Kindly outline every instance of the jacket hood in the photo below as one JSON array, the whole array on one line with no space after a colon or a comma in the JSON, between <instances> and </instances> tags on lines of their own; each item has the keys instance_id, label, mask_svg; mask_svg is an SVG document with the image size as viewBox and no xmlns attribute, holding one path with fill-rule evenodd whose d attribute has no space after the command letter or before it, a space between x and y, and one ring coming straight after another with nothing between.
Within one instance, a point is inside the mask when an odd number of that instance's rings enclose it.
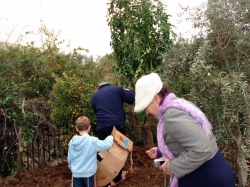
<instances>
[{"instance_id":1,"label":"jacket hood","mask_svg":"<svg viewBox=\"0 0 250 187\"><path fill-rule=\"evenodd\" d=\"M75 135L72 139L72 141L71 139L73 149L79 150L83 148L88 142L88 140L87 136L90 136L87 134L83 134L85 135Z\"/></svg>"}]
</instances>

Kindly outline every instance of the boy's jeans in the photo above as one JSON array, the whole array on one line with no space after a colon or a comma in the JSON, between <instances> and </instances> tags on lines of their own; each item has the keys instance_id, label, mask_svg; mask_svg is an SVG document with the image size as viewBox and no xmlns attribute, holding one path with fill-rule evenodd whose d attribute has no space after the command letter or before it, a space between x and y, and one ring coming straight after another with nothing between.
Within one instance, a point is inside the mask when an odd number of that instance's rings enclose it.
<instances>
[{"instance_id":1,"label":"boy's jeans","mask_svg":"<svg viewBox=\"0 0 250 187\"><path fill-rule=\"evenodd\" d=\"M75 187L94 187L94 174L93 176L84 178L77 178L73 177L72 182L73 183L72 186Z\"/></svg>"}]
</instances>

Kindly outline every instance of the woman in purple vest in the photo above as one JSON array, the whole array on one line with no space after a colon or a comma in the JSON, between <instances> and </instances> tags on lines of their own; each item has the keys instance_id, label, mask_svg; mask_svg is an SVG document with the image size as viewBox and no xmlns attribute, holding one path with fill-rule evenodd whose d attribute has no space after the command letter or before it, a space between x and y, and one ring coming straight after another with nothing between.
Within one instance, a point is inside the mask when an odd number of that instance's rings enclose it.
<instances>
[{"instance_id":1,"label":"woman in purple vest","mask_svg":"<svg viewBox=\"0 0 250 187\"><path fill-rule=\"evenodd\" d=\"M235 187L235 180L233 171L230 165L225 159L218 148L215 137L214 137L211 124L203 112L196 106L192 103L182 98L178 98L174 93L169 92L168 88L163 84L157 73L151 73L151 74L143 76L136 82L135 89L135 106L134 111L139 112L145 110L147 114L152 114L158 118L157 135L158 147L154 147L146 151L150 158L158 158L163 156L165 162L158 168L171 177L170 187Z\"/></svg>"}]
</instances>

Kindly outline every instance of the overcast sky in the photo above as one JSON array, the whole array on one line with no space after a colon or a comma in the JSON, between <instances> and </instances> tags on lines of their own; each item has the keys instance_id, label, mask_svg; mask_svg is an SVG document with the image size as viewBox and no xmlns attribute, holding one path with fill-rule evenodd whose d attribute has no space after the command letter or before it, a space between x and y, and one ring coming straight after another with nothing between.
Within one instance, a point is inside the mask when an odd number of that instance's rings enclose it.
<instances>
[{"instance_id":1,"label":"overcast sky","mask_svg":"<svg viewBox=\"0 0 250 187\"><path fill-rule=\"evenodd\" d=\"M60 29L61 34L59 39L63 39L66 41L71 41L71 49L80 46L89 50L89 53L85 53L86 55L95 57L104 55L113 51L109 45L110 39L110 31L106 21L106 17L109 0L1 0L0 11L0 41L6 41L13 42L17 41L18 35L22 32L29 30L36 31L40 25L40 21L41 19L49 30L54 29L57 33ZM167 13L171 15L169 22L177 26L174 30L177 33L181 33L184 35L190 32L191 24L187 23L177 24L178 17L177 14L181 12L179 5L193 7L207 1L208 0L162 0L167 6ZM32 38L27 38L28 42L33 41L37 44L39 43L41 37L37 36ZM69 49L62 47L64 51L68 52Z\"/></svg>"}]
</instances>

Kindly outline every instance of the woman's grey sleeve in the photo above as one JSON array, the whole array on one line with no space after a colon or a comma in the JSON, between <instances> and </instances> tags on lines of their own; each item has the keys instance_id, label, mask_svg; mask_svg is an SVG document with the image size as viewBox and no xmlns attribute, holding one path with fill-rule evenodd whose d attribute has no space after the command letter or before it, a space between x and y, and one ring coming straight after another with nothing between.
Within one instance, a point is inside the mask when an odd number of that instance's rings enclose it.
<instances>
[{"instance_id":1,"label":"woman's grey sleeve","mask_svg":"<svg viewBox=\"0 0 250 187\"><path fill-rule=\"evenodd\" d=\"M177 153L176 158L170 161L170 167L172 171L177 178L180 178L193 171L215 155L218 149L214 136L208 137L201 128L197 121L193 118L186 112L176 109L168 109L164 115L164 131L167 135L171 141L166 144L173 142L176 145L172 145L173 152ZM173 150L178 146L182 147L182 152L178 152L178 150Z\"/></svg>"}]
</instances>

